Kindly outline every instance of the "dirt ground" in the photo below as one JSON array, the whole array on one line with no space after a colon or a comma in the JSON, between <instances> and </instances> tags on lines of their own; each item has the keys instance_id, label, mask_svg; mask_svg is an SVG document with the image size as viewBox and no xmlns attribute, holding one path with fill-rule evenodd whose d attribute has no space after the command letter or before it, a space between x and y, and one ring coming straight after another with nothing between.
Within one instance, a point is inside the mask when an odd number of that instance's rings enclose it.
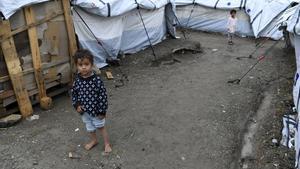
<instances>
[{"instance_id":1,"label":"dirt ground","mask_svg":"<svg viewBox=\"0 0 300 169\"><path fill-rule=\"evenodd\" d=\"M161 65L151 65L152 55L150 48L133 55L126 55L119 68L111 68L115 79L109 81L104 78L109 96L109 110L107 118L107 125L113 149L112 153L108 156L101 155L103 148L102 140L92 151L84 151L83 146L88 140L87 133L79 115L73 110L68 93L54 98L54 106L51 110L43 111L36 107L34 114L40 115L40 119L32 121L25 120L13 127L0 130L0 168L7 169L50 169L55 168L64 169L80 169L84 168L93 169L208 169L237 169L242 167L262 169L266 166L277 168L286 168L293 165L293 159L291 151L279 146L272 146L272 137L280 140L281 116L287 108L286 106L291 100L291 91L294 69L294 53L283 50L284 43L280 42L252 72L241 81L240 85L228 84L227 81L237 78L255 63L257 59L236 59L236 57L247 56L255 49L255 40L246 38L235 38L235 45L229 47L225 36L200 32L188 31L187 35L188 39L173 40L169 39L155 46L156 54ZM241 153L244 134L247 130L249 122L253 121L266 92L271 95L270 108L266 110L256 133L254 143L255 147L253 153L247 160L253 163L246 166L242 164ZM193 53L187 52L174 55L176 62L172 62L170 55L173 48L182 46L192 42L201 42L203 53ZM275 42L269 40L253 57L259 56ZM79 155L80 159L71 159L67 156L69 152ZM122 78L124 82L124 86L119 87Z\"/></svg>"}]
</instances>

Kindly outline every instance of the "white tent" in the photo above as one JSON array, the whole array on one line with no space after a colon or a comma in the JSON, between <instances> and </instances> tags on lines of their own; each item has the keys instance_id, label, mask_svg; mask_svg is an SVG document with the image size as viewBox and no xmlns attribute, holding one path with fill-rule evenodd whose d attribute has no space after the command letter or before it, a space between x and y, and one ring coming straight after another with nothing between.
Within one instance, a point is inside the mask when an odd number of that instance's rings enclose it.
<instances>
[{"instance_id":1,"label":"white tent","mask_svg":"<svg viewBox=\"0 0 300 169\"><path fill-rule=\"evenodd\" d=\"M177 6L176 9L176 13L181 27L204 31L213 32L219 32L224 33L227 31L226 24L227 26L228 15L229 11L224 9L216 9L200 5L186 5L184 6ZM242 11L237 13L238 20L236 33L241 36L253 36L253 32L250 23L248 15L244 12Z\"/></svg>"},{"instance_id":2,"label":"white tent","mask_svg":"<svg viewBox=\"0 0 300 169\"><path fill-rule=\"evenodd\" d=\"M177 6L176 10L178 15L181 26L199 30L218 32L226 33L226 25L229 14L230 9L236 9L238 12L238 21L237 34L243 36L270 37L277 40L282 37L282 32L278 30L278 25L274 24L280 19L283 12L289 7L293 0L234 0L212 0L208 1L204 0L175 0Z\"/></svg>"},{"instance_id":3,"label":"white tent","mask_svg":"<svg viewBox=\"0 0 300 169\"><path fill-rule=\"evenodd\" d=\"M300 99L300 78L299 80L300 72L300 5L295 6L294 14L288 19L287 24L287 29L290 33L291 37L291 41L292 39L295 49L296 61L297 69L295 74L293 90L293 95L294 103L298 113L297 124L299 124L299 119ZM297 130L296 134L295 139L296 160L295 165L297 169L300 169L299 161L300 157L300 137L299 133L300 125L297 125Z\"/></svg>"},{"instance_id":4,"label":"white tent","mask_svg":"<svg viewBox=\"0 0 300 169\"><path fill-rule=\"evenodd\" d=\"M102 67L106 65L105 60L108 58L116 58L119 53L134 53L143 49L144 49L150 45L149 38L152 44L156 44L162 41L166 37L167 33L175 37L174 21L175 13L175 6L173 2L169 0L137 0L139 1L131 0L108 0L104 1L94 0L76 0L72 2L75 6L73 10L73 19L76 33L78 37L81 46L90 50L96 57L95 63L98 67Z\"/></svg>"},{"instance_id":5,"label":"white tent","mask_svg":"<svg viewBox=\"0 0 300 169\"><path fill-rule=\"evenodd\" d=\"M16 11L25 6L29 6L30 5L39 3L44 2L49 0L18 0L0 0L0 10L4 17L7 19L13 15Z\"/></svg>"}]
</instances>

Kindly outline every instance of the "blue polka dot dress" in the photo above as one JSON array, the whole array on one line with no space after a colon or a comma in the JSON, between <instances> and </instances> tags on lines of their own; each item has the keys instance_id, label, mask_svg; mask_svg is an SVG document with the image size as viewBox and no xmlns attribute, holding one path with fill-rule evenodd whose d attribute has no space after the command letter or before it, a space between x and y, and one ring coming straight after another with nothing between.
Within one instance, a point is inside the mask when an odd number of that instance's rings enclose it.
<instances>
[{"instance_id":1,"label":"blue polka dot dress","mask_svg":"<svg viewBox=\"0 0 300 169\"><path fill-rule=\"evenodd\" d=\"M103 81L102 82L101 78L94 73L92 73L92 75L86 78L84 78L78 74L77 75L75 79L71 90L72 96L72 103L76 110L78 106L82 106L83 112L87 113L93 117L95 117L99 115L105 115L108 107L107 96Z\"/></svg>"}]
</instances>

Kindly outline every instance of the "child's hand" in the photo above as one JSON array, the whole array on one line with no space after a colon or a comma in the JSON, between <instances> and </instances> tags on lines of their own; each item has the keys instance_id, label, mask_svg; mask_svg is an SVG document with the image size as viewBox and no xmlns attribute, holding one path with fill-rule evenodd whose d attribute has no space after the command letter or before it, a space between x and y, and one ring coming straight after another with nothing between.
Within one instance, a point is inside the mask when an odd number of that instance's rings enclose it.
<instances>
[{"instance_id":1,"label":"child's hand","mask_svg":"<svg viewBox=\"0 0 300 169\"><path fill-rule=\"evenodd\" d=\"M82 113L83 112L83 108L80 106L78 106L76 110L78 113Z\"/></svg>"}]
</instances>

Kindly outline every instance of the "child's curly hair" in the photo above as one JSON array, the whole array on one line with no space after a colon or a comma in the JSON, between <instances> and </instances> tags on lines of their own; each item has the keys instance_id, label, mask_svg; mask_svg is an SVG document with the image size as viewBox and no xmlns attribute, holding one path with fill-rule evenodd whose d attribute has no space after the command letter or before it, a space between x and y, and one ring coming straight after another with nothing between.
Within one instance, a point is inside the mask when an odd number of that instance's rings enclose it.
<instances>
[{"instance_id":1,"label":"child's curly hair","mask_svg":"<svg viewBox=\"0 0 300 169\"><path fill-rule=\"evenodd\" d=\"M78 61L78 59L82 60L80 59L85 59L85 58L89 60L93 66L94 61L94 57L89 50L85 49L78 49L74 55L73 58L76 65Z\"/></svg>"},{"instance_id":2,"label":"child's curly hair","mask_svg":"<svg viewBox=\"0 0 300 169\"><path fill-rule=\"evenodd\" d=\"M230 14L236 13L235 14L238 12L234 9L233 8L230 12Z\"/></svg>"}]
</instances>

